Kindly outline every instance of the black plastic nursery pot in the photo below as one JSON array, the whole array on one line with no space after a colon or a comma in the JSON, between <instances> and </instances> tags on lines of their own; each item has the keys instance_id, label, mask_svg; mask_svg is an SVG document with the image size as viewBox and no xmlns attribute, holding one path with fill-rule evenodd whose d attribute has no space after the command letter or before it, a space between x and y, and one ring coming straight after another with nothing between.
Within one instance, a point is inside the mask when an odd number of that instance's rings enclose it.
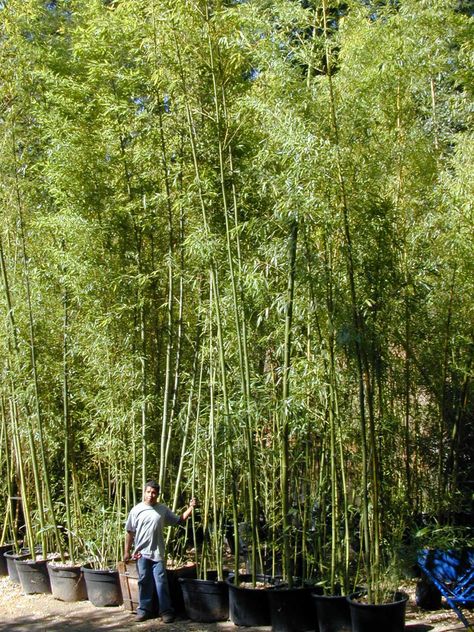
<instances>
[{"instance_id":1,"label":"black plastic nursery pot","mask_svg":"<svg viewBox=\"0 0 474 632\"><path fill-rule=\"evenodd\" d=\"M272 589L235 585L235 577L232 575L226 579L229 591L229 608L230 618L235 625L251 627L252 626L267 626L271 625L271 620L267 592ZM252 575L248 574L239 576L239 583L250 583L252 580ZM256 582L268 582L270 578L266 576L257 575Z\"/></svg>"},{"instance_id":2,"label":"black plastic nursery pot","mask_svg":"<svg viewBox=\"0 0 474 632\"><path fill-rule=\"evenodd\" d=\"M14 545L11 543L0 546L0 576L8 576L8 572L7 561L4 554L12 551Z\"/></svg>"},{"instance_id":3,"label":"black plastic nursery pot","mask_svg":"<svg viewBox=\"0 0 474 632\"><path fill-rule=\"evenodd\" d=\"M87 600L87 591L83 573L80 565L72 566L49 562L47 566L50 582L52 595L56 599L67 602L71 602Z\"/></svg>"},{"instance_id":4,"label":"black plastic nursery pot","mask_svg":"<svg viewBox=\"0 0 474 632\"><path fill-rule=\"evenodd\" d=\"M119 571L112 569L94 569L87 566L81 567L86 585L88 599L95 607L103 607L120 606L123 602L122 594L120 586L119 575Z\"/></svg>"},{"instance_id":5,"label":"black plastic nursery pot","mask_svg":"<svg viewBox=\"0 0 474 632\"><path fill-rule=\"evenodd\" d=\"M441 594L438 588L426 578L422 577L417 582L415 596L415 601L418 607L425 610L438 610L441 608L442 600Z\"/></svg>"},{"instance_id":6,"label":"black plastic nursery pot","mask_svg":"<svg viewBox=\"0 0 474 632\"><path fill-rule=\"evenodd\" d=\"M51 593L51 586L47 566L48 559L35 560L29 559L17 559L15 562L20 582L22 589L25 594L32 594Z\"/></svg>"},{"instance_id":7,"label":"black plastic nursery pot","mask_svg":"<svg viewBox=\"0 0 474 632\"><path fill-rule=\"evenodd\" d=\"M20 552L16 553L13 549L3 554L6 561L7 567L7 571L10 579L13 583L20 584L20 580L18 572L16 565L16 561L19 560L26 559L30 557L29 551L24 549Z\"/></svg>"},{"instance_id":8,"label":"black plastic nursery pot","mask_svg":"<svg viewBox=\"0 0 474 632\"><path fill-rule=\"evenodd\" d=\"M401 591L395 593L393 602L380 604L370 604L359 601L360 593L353 594L347 597L350 609L352 625L352 632L403 632L405 629L405 622L406 606L408 599L408 595Z\"/></svg>"},{"instance_id":9,"label":"black plastic nursery pot","mask_svg":"<svg viewBox=\"0 0 474 632\"><path fill-rule=\"evenodd\" d=\"M185 607L183 595L179 581L180 578L197 578L197 570L195 564L189 564L184 566L175 568L167 568L167 577L171 602L175 612L175 614L185 616Z\"/></svg>"},{"instance_id":10,"label":"black plastic nursery pot","mask_svg":"<svg viewBox=\"0 0 474 632\"><path fill-rule=\"evenodd\" d=\"M209 571L206 575L206 579L188 578L182 577L178 580L180 584L183 596L186 615L193 621L206 622L226 621L229 617L229 591L228 584L223 580L217 580L217 571Z\"/></svg>"},{"instance_id":11,"label":"black plastic nursery pot","mask_svg":"<svg viewBox=\"0 0 474 632\"><path fill-rule=\"evenodd\" d=\"M316 611L313 605L311 594L313 589L309 587L304 587L282 588L276 587L266 591L270 613L272 632L301 632L314 631L317 627L317 620Z\"/></svg>"},{"instance_id":12,"label":"black plastic nursery pot","mask_svg":"<svg viewBox=\"0 0 474 632\"><path fill-rule=\"evenodd\" d=\"M336 595L324 595L313 592L311 596L314 605L316 609L317 619L319 626L319 632L352 632L351 615L348 601L346 596Z\"/></svg>"}]
</instances>

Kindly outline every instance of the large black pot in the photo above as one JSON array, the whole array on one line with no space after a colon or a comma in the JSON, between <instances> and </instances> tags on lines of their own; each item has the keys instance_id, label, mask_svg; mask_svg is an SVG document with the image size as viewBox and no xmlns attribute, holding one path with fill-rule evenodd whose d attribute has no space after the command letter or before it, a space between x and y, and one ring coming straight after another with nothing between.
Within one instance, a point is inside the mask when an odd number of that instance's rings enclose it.
<instances>
[{"instance_id":1,"label":"large black pot","mask_svg":"<svg viewBox=\"0 0 474 632\"><path fill-rule=\"evenodd\" d=\"M252 626L267 626L271 625L271 620L267 594L267 589L235 585L235 578L233 575L225 579L229 589L229 606L230 618L235 625L251 627ZM252 575L248 574L239 576L240 582L250 583L252 580ZM256 578L258 582L269 581L269 577L258 575Z\"/></svg>"},{"instance_id":2,"label":"large black pot","mask_svg":"<svg viewBox=\"0 0 474 632\"><path fill-rule=\"evenodd\" d=\"M319 632L352 632L351 618L349 605L346 596L336 595L324 595L313 592L311 597L316 610L319 627Z\"/></svg>"},{"instance_id":3,"label":"large black pot","mask_svg":"<svg viewBox=\"0 0 474 632\"><path fill-rule=\"evenodd\" d=\"M25 594L32 594L51 593L51 588L47 566L48 559L33 560L31 559L16 559L15 563L22 589Z\"/></svg>"},{"instance_id":4,"label":"large black pot","mask_svg":"<svg viewBox=\"0 0 474 632\"><path fill-rule=\"evenodd\" d=\"M122 593L120 588L119 573L117 570L107 569L94 569L87 566L81 567L86 585L88 599L94 606L101 607L118 606L123 603Z\"/></svg>"},{"instance_id":5,"label":"large black pot","mask_svg":"<svg viewBox=\"0 0 474 632\"><path fill-rule=\"evenodd\" d=\"M312 631L316 629L317 623L316 612L311 597L312 588L308 587L300 587L284 588L276 587L267 591L267 595L270 613L272 632L301 632Z\"/></svg>"},{"instance_id":6,"label":"large black pot","mask_svg":"<svg viewBox=\"0 0 474 632\"><path fill-rule=\"evenodd\" d=\"M408 598L408 594L396 591L393 602L380 604L369 604L358 601L359 593L351 595L347 598L349 603L352 623L352 632L403 632L405 629L405 621L406 605Z\"/></svg>"},{"instance_id":7,"label":"large black pot","mask_svg":"<svg viewBox=\"0 0 474 632\"><path fill-rule=\"evenodd\" d=\"M72 566L55 564L49 562L47 566L51 587L51 591L54 598L67 602L71 602L87 600L87 590L82 570L80 565Z\"/></svg>"},{"instance_id":8,"label":"large black pot","mask_svg":"<svg viewBox=\"0 0 474 632\"><path fill-rule=\"evenodd\" d=\"M180 584L183 596L186 615L193 621L206 622L226 621L229 617L229 591L228 584L224 581L217 580L217 571L209 571L206 575L206 579L188 578L182 577L178 580Z\"/></svg>"},{"instance_id":9,"label":"large black pot","mask_svg":"<svg viewBox=\"0 0 474 632\"><path fill-rule=\"evenodd\" d=\"M4 553L4 557L6 560L8 574L11 581L17 584L20 584L20 581L16 564L16 560L26 559L30 557L29 551L26 549L22 549L18 554L13 550Z\"/></svg>"},{"instance_id":10,"label":"large black pot","mask_svg":"<svg viewBox=\"0 0 474 632\"><path fill-rule=\"evenodd\" d=\"M416 585L415 600L417 606L425 610L440 610L442 603L442 597L438 588L426 578L424 576L418 580Z\"/></svg>"},{"instance_id":11,"label":"large black pot","mask_svg":"<svg viewBox=\"0 0 474 632\"><path fill-rule=\"evenodd\" d=\"M14 546L11 542L0 546L0 576L8 576L8 572L7 561L4 554L12 551Z\"/></svg>"},{"instance_id":12,"label":"large black pot","mask_svg":"<svg viewBox=\"0 0 474 632\"><path fill-rule=\"evenodd\" d=\"M176 615L185 615L185 607L183 595L179 581L180 578L197 578L197 570L195 564L189 564L182 567L167 569L167 577L171 602Z\"/></svg>"}]
</instances>

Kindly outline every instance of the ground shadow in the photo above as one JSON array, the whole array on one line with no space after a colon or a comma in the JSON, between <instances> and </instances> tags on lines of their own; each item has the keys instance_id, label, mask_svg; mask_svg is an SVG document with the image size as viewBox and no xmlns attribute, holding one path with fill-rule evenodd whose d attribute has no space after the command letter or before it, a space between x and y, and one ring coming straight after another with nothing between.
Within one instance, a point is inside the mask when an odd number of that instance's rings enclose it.
<instances>
[{"instance_id":1,"label":"ground shadow","mask_svg":"<svg viewBox=\"0 0 474 632\"><path fill-rule=\"evenodd\" d=\"M72 632L98 632L104 630L111 632L120 632L124 630L129 630L132 622L128 619L121 618L115 622L108 619L107 623L104 623L102 613L85 613L66 617L58 617L58 615L43 615L39 618L33 614L25 616L16 617L14 621L0 622L0 632L21 632L25 631L32 632L63 632L67 631Z\"/></svg>"},{"instance_id":2,"label":"ground shadow","mask_svg":"<svg viewBox=\"0 0 474 632\"><path fill-rule=\"evenodd\" d=\"M429 631L434 629L434 626L428 624L422 623L423 624L411 623L413 624L407 623L404 629L408 632L429 632Z\"/></svg>"},{"instance_id":3,"label":"ground shadow","mask_svg":"<svg viewBox=\"0 0 474 632\"><path fill-rule=\"evenodd\" d=\"M36 616L33 614L17 617L13 620L0 622L0 632L129 632L133 630L139 632L184 632L228 632L230 624L233 630L233 624L226 623L209 623L203 624L184 619L177 618L173 624L165 624L159 619L153 619L136 625L133 615L119 615L116 621L109 617L104 622L104 615L100 611L96 613L79 613L65 617L57 614ZM252 628L245 628L245 632L265 632L270 631L271 627Z\"/></svg>"}]
</instances>

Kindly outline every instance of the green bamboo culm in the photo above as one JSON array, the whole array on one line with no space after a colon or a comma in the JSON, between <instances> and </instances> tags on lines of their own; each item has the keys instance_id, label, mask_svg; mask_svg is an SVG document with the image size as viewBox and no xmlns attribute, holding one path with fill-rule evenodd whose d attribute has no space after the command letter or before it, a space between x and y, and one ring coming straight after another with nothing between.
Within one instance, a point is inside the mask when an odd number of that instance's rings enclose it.
<instances>
[{"instance_id":1,"label":"green bamboo culm","mask_svg":"<svg viewBox=\"0 0 474 632\"><path fill-rule=\"evenodd\" d=\"M290 410L290 380L291 358L291 334L293 314L296 268L296 260L298 229L298 224L296 219L292 220L289 244L289 267L287 291L286 297L285 318L284 356L283 365L280 434L281 475L281 497L283 544L283 559L284 577L290 587L292 586L291 551L290 495L289 454Z\"/></svg>"},{"instance_id":2,"label":"green bamboo culm","mask_svg":"<svg viewBox=\"0 0 474 632\"><path fill-rule=\"evenodd\" d=\"M222 208L225 224L226 249L232 295L235 330L238 350L242 399L244 411L247 461L249 518L251 535L251 566L252 582L256 583L257 563L259 555L259 546L257 526L257 505L258 495L255 462L254 433L251 410L250 375L248 353L246 320L241 283L242 273L242 260L239 233L238 202L234 173L234 161L231 141L232 131L229 126L229 117L225 85L228 78L220 76L224 65L220 58L219 41L219 33L214 31L214 24L210 14L209 5L205 2L205 24L209 55L209 65L212 83L214 106L214 117L217 140L217 148ZM233 209L233 226L231 226L229 219L231 208ZM232 246L232 235L235 242L235 255ZM237 275L235 269L234 256L237 260ZM223 10L219 2L216 10ZM228 190L230 180L230 195Z\"/></svg>"},{"instance_id":3,"label":"green bamboo culm","mask_svg":"<svg viewBox=\"0 0 474 632\"><path fill-rule=\"evenodd\" d=\"M64 438L64 492L67 534L68 551L70 560L74 565L75 561L75 546L73 533L74 529L72 516L71 485L70 474L72 467L72 448L74 444L71 423L70 407L69 376L69 297L66 285L63 291L63 416ZM66 284L66 274L67 270L63 268L63 279ZM65 250L65 243L63 239L62 246L63 254Z\"/></svg>"},{"instance_id":4,"label":"green bamboo culm","mask_svg":"<svg viewBox=\"0 0 474 632\"><path fill-rule=\"evenodd\" d=\"M12 426L8 422L7 417L5 395L2 393L0 397L1 415L2 424L0 435L0 441L1 463L5 463L5 476L7 496L7 502L4 516L3 527L0 536L0 546L8 541L14 543L16 549L17 541L17 525L15 519L13 507L13 486L12 465L13 449L10 444L9 438L12 434L9 430Z\"/></svg>"},{"instance_id":5,"label":"green bamboo culm","mask_svg":"<svg viewBox=\"0 0 474 632\"><path fill-rule=\"evenodd\" d=\"M330 99L330 114L336 152L337 164L337 175L339 187L339 201L342 211L345 242L346 261L350 290L353 324L356 335L356 342L355 340L358 377L361 449L362 465L361 464L362 526L365 568L368 580L368 589L369 601L372 601L374 571L377 567L378 547L373 547L374 541L370 536L369 516L370 508L368 487L369 477L369 453L367 436L366 391L363 354L361 346L362 332L356 292L355 269L352 248L352 238L349 219L349 208L345 182L341 163L336 101L333 84L333 61L331 57L329 35L327 4L326 0L322 0L326 65Z\"/></svg>"}]
</instances>

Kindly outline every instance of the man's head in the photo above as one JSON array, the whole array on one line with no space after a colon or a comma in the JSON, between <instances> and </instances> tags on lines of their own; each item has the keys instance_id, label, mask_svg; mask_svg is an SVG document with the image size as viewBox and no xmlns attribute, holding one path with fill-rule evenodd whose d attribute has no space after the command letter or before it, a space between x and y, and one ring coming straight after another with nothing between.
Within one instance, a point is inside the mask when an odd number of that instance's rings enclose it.
<instances>
[{"instance_id":1,"label":"man's head","mask_svg":"<svg viewBox=\"0 0 474 632\"><path fill-rule=\"evenodd\" d=\"M153 505L157 503L158 496L160 491L160 487L158 483L154 480L150 480L145 483L144 490L144 502L149 505Z\"/></svg>"}]
</instances>

